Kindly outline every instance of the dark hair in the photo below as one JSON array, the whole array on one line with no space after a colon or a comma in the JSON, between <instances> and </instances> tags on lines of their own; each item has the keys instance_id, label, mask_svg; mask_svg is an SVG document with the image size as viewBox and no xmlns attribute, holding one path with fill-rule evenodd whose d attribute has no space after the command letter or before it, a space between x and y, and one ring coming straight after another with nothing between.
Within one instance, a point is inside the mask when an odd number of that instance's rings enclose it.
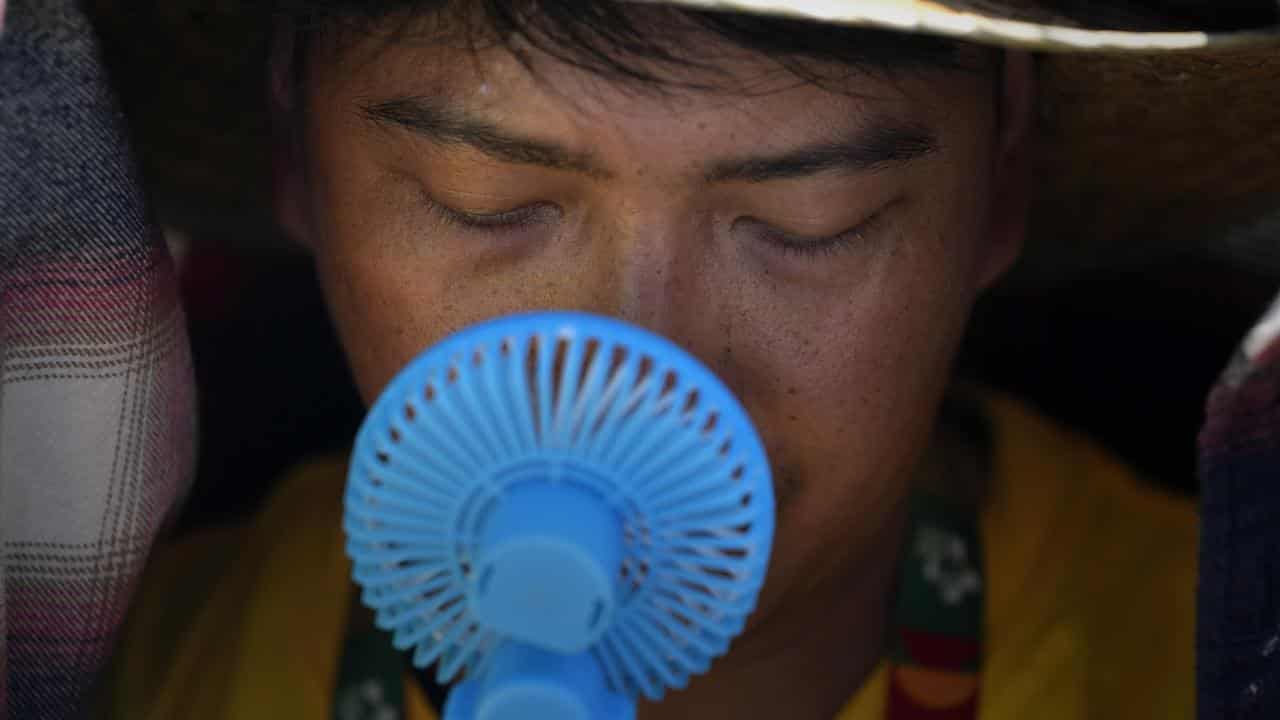
<instances>
[{"instance_id":1,"label":"dark hair","mask_svg":"<svg viewBox=\"0 0 1280 720\"><path fill-rule=\"evenodd\" d=\"M888 71L925 68L946 68L975 71L990 68L999 52L944 38L735 12L708 11L605 0L334 0L276 0L276 19L294 29L296 48L300 55L319 32L364 33L391 20L401 21L392 37L400 40L416 20L448 16L468 31L467 42L475 48L477 35L483 32L483 42L497 42L515 52L513 41L516 37L554 58L614 80L623 80L647 86L664 86L672 81L660 69L696 68L716 73L715 59L705 56L705 44L680 44L702 31L734 47L766 55L804 79L819 81L818 64L864 71Z\"/></svg>"}]
</instances>

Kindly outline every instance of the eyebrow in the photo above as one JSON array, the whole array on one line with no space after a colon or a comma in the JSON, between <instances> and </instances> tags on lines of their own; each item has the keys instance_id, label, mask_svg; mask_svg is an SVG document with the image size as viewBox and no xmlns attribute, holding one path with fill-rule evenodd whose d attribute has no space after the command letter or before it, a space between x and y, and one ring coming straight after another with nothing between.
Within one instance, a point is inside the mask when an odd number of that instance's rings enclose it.
<instances>
[{"instance_id":1,"label":"eyebrow","mask_svg":"<svg viewBox=\"0 0 1280 720\"><path fill-rule=\"evenodd\" d=\"M468 146L502 162L533 165L601 177L611 176L591 153L574 152L558 144L522 136L505 131L486 121L469 116L447 106L438 99L415 96L404 96L369 104L359 106L364 117L379 125L406 130L440 144Z\"/></svg>"},{"instance_id":2,"label":"eyebrow","mask_svg":"<svg viewBox=\"0 0 1280 720\"><path fill-rule=\"evenodd\" d=\"M822 142L771 156L752 156L718 162L713 165L705 177L709 183L736 181L759 183L775 180L805 177L828 172L863 173L899 166L935 153L940 148L936 136L925 127L912 123L904 123L880 117L869 124L854 130L845 138L831 142Z\"/></svg>"},{"instance_id":3,"label":"eyebrow","mask_svg":"<svg viewBox=\"0 0 1280 720\"><path fill-rule=\"evenodd\" d=\"M922 125L879 117L840 140L821 142L770 156L754 155L715 161L703 176L709 184L735 181L755 183L805 177L830 172L868 172L905 164L937 152L939 145L936 136ZM513 133L449 107L439 99L420 96L401 96L360 106L361 115L382 127L405 130L439 144L470 147L498 161L575 172L598 178L613 177L593 153L574 151L559 144Z\"/></svg>"}]
</instances>

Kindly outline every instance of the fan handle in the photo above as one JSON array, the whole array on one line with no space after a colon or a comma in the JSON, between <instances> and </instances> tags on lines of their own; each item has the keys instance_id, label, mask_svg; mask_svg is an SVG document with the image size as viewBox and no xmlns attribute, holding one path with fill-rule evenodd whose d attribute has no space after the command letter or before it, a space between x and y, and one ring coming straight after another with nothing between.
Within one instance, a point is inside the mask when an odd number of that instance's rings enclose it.
<instances>
[{"instance_id":1,"label":"fan handle","mask_svg":"<svg viewBox=\"0 0 1280 720\"><path fill-rule=\"evenodd\" d=\"M588 652L569 655L545 651L516 641L504 641L496 649L482 678L461 682L450 693L444 709L444 720L529 720L533 719L578 720L634 720L636 713L635 701L610 691L596 659Z\"/></svg>"}]
</instances>

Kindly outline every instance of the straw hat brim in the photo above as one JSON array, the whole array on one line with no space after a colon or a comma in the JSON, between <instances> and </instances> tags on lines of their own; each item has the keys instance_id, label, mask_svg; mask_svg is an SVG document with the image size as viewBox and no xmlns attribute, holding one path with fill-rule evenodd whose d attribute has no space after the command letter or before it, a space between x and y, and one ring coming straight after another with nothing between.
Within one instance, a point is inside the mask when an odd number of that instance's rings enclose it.
<instances>
[{"instance_id":1,"label":"straw hat brim","mask_svg":"<svg viewBox=\"0 0 1280 720\"><path fill-rule=\"evenodd\" d=\"M1183 27L1176 18L1135 12L1073 15L1027 0L636 0L705 9L731 10L944 36L987 44L1044 51L1040 63L1040 191L1032 220L1032 241L1072 244L1198 240L1280 206L1280 23L1210 32ZM261 228L269 227L267 126L262 97L265 36L246 32L235 14L208 11L211 0L156 0L145 10L119 0L95 0L94 7L105 50L133 124L137 153L163 220L198 234L262 238ZM234 52L227 52L232 37L241 39Z\"/></svg>"},{"instance_id":2,"label":"straw hat brim","mask_svg":"<svg viewBox=\"0 0 1280 720\"><path fill-rule=\"evenodd\" d=\"M781 16L827 23L875 27L904 32L932 34L1005 47L1062 52L1128 52L1143 53L1263 45L1277 41L1277 27L1234 27L1224 32L1188 27L1194 16L1121 9L1122 2L1104 9L1101 3L1078 2L1082 9L1071 12L1048 9L1047 4L1028 0L628 0L632 2L676 5L707 10L724 10Z\"/></svg>"},{"instance_id":3,"label":"straw hat brim","mask_svg":"<svg viewBox=\"0 0 1280 720\"><path fill-rule=\"evenodd\" d=\"M1280 208L1280 25L1213 31L1186 29L1187 19L1131 10L1099 9L1100 3L1074 3L1086 9L1070 14L1027 0L660 0L670 5L749 12L942 36L991 45L1040 51L1039 192L1030 230L1033 241L1059 243L1087 251L1121 242L1167 244L1221 234L1263 212ZM1225 14L1226 4L1202 3Z\"/></svg>"}]
</instances>

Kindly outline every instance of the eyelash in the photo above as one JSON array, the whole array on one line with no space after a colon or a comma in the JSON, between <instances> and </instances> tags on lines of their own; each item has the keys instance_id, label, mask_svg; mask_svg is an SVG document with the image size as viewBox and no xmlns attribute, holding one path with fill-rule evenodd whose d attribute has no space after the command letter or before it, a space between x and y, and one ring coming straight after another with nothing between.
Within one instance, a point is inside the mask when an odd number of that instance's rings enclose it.
<instances>
[{"instance_id":1,"label":"eyelash","mask_svg":"<svg viewBox=\"0 0 1280 720\"><path fill-rule=\"evenodd\" d=\"M754 220L752 222L761 226L757 233L758 237L785 255L793 257L810 258L831 256L846 250L866 240L867 236L880 219L880 213L876 213L866 220L854 227L831 236L817 237L809 237L790 234L773 228L762 222Z\"/></svg>"},{"instance_id":2,"label":"eyelash","mask_svg":"<svg viewBox=\"0 0 1280 720\"><path fill-rule=\"evenodd\" d=\"M524 228L532 225L543 219L542 215L555 207L546 203L538 203L498 213L488 214L477 214L458 211L428 198L424 198L428 207L445 225L459 227L473 232L494 233Z\"/></svg>"},{"instance_id":3,"label":"eyelash","mask_svg":"<svg viewBox=\"0 0 1280 720\"><path fill-rule=\"evenodd\" d=\"M831 236L819 237L809 237L789 234L754 219L746 221L761 227L756 233L759 238L785 255L793 257L808 258L832 256L866 240L867 235L880 218L880 213L876 213L859 225ZM538 203L498 213L488 214L477 214L458 211L428 198L424 198L430 210L446 225L457 227L473 232L492 234L529 227L542 219L541 215L555 207L546 203Z\"/></svg>"}]
</instances>

